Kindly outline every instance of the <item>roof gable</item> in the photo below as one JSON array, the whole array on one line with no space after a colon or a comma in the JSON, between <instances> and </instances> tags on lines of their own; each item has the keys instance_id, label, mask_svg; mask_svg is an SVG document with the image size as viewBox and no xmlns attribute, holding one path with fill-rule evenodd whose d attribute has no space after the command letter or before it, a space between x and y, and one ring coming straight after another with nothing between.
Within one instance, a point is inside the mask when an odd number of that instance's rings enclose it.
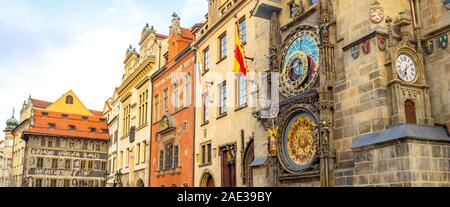
<instances>
[{"instance_id":1,"label":"roof gable","mask_svg":"<svg viewBox=\"0 0 450 207\"><path fill-rule=\"evenodd\" d=\"M94 116L94 115L80 100L75 93L71 90L65 94L52 104L46 108L46 110L61 113L76 114L90 116ZM71 96L72 102L66 103L68 99L70 99Z\"/></svg>"}]
</instances>

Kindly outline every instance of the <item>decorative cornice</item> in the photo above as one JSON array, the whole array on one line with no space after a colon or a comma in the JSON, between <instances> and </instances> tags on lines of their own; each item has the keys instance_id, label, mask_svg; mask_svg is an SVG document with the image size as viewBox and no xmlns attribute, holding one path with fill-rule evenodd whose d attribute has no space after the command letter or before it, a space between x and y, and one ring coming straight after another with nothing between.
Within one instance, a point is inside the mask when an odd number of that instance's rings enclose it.
<instances>
[{"instance_id":1,"label":"decorative cornice","mask_svg":"<svg viewBox=\"0 0 450 207\"><path fill-rule=\"evenodd\" d=\"M155 62L155 58L152 56L144 63L140 65L136 71L125 80L119 88L118 91L119 97L121 97L128 91L133 87L138 84L141 79L151 70L153 62L154 64Z\"/></svg>"}]
</instances>

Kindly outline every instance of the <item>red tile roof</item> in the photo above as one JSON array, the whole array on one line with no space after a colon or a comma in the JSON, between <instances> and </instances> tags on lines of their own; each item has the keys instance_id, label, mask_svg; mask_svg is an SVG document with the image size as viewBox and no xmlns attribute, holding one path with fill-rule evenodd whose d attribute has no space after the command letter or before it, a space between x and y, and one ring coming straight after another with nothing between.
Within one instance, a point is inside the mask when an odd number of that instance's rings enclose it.
<instances>
[{"instance_id":1,"label":"red tile roof","mask_svg":"<svg viewBox=\"0 0 450 207\"><path fill-rule=\"evenodd\" d=\"M181 28L181 36L184 38L193 39L194 37L192 33L191 29Z\"/></svg>"},{"instance_id":2,"label":"red tile roof","mask_svg":"<svg viewBox=\"0 0 450 207\"><path fill-rule=\"evenodd\" d=\"M44 109L48 107L52 104L52 102L44 101L35 99L31 99L32 105L37 108L40 108Z\"/></svg>"},{"instance_id":3,"label":"red tile roof","mask_svg":"<svg viewBox=\"0 0 450 207\"><path fill-rule=\"evenodd\" d=\"M108 130L107 124L105 120L101 118L101 112L96 111L92 111L96 116L89 116L87 120L84 120L82 115L72 114L66 114L69 116L67 118L63 118L63 113L53 112L40 109L36 109L34 114L33 125L28 128L24 133L32 134L62 136L82 138L88 139L103 140L109 140L109 133L102 130ZM56 126L54 128L50 128L48 124L53 124ZM94 133L89 130L94 127L96 130ZM75 126L75 129L69 129L69 126ZM47 114L43 114L44 111Z\"/></svg>"}]
</instances>

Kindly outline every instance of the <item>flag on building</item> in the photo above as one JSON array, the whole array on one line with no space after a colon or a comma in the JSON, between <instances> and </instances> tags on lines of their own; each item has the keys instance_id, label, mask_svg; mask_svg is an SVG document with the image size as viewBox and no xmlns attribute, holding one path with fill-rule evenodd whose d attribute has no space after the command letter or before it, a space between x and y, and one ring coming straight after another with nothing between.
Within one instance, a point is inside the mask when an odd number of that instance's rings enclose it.
<instances>
[{"instance_id":1,"label":"flag on building","mask_svg":"<svg viewBox=\"0 0 450 207\"><path fill-rule=\"evenodd\" d=\"M236 73L242 73L245 77L247 74L247 70L244 59L245 57L244 49L241 43L240 36L240 32L239 25L240 24L236 23L235 42L235 50L234 67L233 71Z\"/></svg>"}]
</instances>

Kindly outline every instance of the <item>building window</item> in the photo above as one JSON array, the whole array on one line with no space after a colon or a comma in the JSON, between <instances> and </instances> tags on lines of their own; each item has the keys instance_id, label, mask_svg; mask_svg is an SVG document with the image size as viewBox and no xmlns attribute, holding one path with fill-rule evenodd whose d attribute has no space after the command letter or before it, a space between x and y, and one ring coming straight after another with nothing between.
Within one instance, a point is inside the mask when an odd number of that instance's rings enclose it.
<instances>
[{"instance_id":1,"label":"building window","mask_svg":"<svg viewBox=\"0 0 450 207\"><path fill-rule=\"evenodd\" d=\"M62 118L65 119L66 119L70 116L66 114L62 114Z\"/></svg>"},{"instance_id":2,"label":"building window","mask_svg":"<svg viewBox=\"0 0 450 207\"><path fill-rule=\"evenodd\" d=\"M219 56L220 60L218 61L225 59L227 54L227 46L226 33L222 34L219 38Z\"/></svg>"},{"instance_id":3,"label":"building window","mask_svg":"<svg viewBox=\"0 0 450 207\"><path fill-rule=\"evenodd\" d=\"M148 90L145 90L139 97L139 126L142 126L148 123Z\"/></svg>"},{"instance_id":4,"label":"building window","mask_svg":"<svg viewBox=\"0 0 450 207\"><path fill-rule=\"evenodd\" d=\"M207 93L203 95L203 122L204 124L208 122L209 120L209 97Z\"/></svg>"},{"instance_id":5,"label":"building window","mask_svg":"<svg viewBox=\"0 0 450 207\"><path fill-rule=\"evenodd\" d=\"M209 47L207 48L203 51L203 58L204 56L203 64L204 68L203 69L204 71L202 72L206 72L209 71L210 56ZM199 75L201 75L200 73Z\"/></svg>"},{"instance_id":6,"label":"building window","mask_svg":"<svg viewBox=\"0 0 450 207\"><path fill-rule=\"evenodd\" d=\"M166 89L168 88L164 89L163 105L164 109L163 113L168 113L169 109L168 96L168 89Z\"/></svg>"},{"instance_id":7,"label":"building window","mask_svg":"<svg viewBox=\"0 0 450 207\"><path fill-rule=\"evenodd\" d=\"M107 166L107 162L102 162L101 165L101 171L106 171Z\"/></svg>"},{"instance_id":8,"label":"building window","mask_svg":"<svg viewBox=\"0 0 450 207\"><path fill-rule=\"evenodd\" d=\"M74 131L76 130L76 126L72 125L70 125L68 126L69 130Z\"/></svg>"},{"instance_id":9,"label":"building window","mask_svg":"<svg viewBox=\"0 0 450 207\"><path fill-rule=\"evenodd\" d=\"M115 144L118 140L118 131L117 129L114 133L114 142Z\"/></svg>"},{"instance_id":10,"label":"building window","mask_svg":"<svg viewBox=\"0 0 450 207\"><path fill-rule=\"evenodd\" d=\"M102 133L109 133L108 129L102 129Z\"/></svg>"},{"instance_id":11,"label":"building window","mask_svg":"<svg viewBox=\"0 0 450 207\"><path fill-rule=\"evenodd\" d=\"M174 89L174 100L173 104L174 102L174 107L175 111L178 111L179 107L180 109L179 100L179 86L178 82L173 85Z\"/></svg>"},{"instance_id":12,"label":"building window","mask_svg":"<svg viewBox=\"0 0 450 207\"><path fill-rule=\"evenodd\" d=\"M47 112L42 112L41 115L45 117L46 117L50 114Z\"/></svg>"},{"instance_id":13,"label":"building window","mask_svg":"<svg viewBox=\"0 0 450 207\"><path fill-rule=\"evenodd\" d=\"M123 111L124 111L123 122L123 133L124 135L128 135L130 133L131 113L131 105L126 105Z\"/></svg>"},{"instance_id":14,"label":"building window","mask_svg":"<svg viewBox=\"0 0 450 207\"><path fill-rule=\"evenodd\" d=\"M82 116L82 120L84 121L88 121L88 117L86 116Z\"/></svg>"},{"instance_id":15,"label":"building window","mask_svg":"<svg viewBox=\"0 0 450 207\"><path fill-rule=\"evenodd\" d=\"M238 100L238 107L244 107L247 103L247 80L246 76L242 74L238 74L238 88L237 86L238 94L237 92Z\"/></svg>"},{"instance_id":16,"label":"building window","mask_svg":"<svg viewBox=\"0 0 450 207\"><path fill-rule=\"evenodd\" d=\"M146 157L146 143L145 141L143 142L142 142L141 148L142 146L141 154L142 152L141 159L142 157L141 162L144 163L145 163Z\"/></svg>"},{"instance_id":17,"label":"building window","mask_svg":"<svg viewBox=\"0 0 450 207\"><path fill-rule=\"evenodd\" d=\"M88 164L88 169L89 171L93 170L93 161L89 161Z\"/></svg>"},{"instance_id":18,"label":"building window","mask_svg":"<svg viewBox=\"0 0 450 207\"><path fill-rule=\"evenodd\" d=\"M125 152L125 158L124 163L125 161L125 166L126 168L129 167L129 154L130 152L128 147Z\"/></svg>"},{"instance_id":19,"label":"building window","mask_svg":"<svg viewBox=\"0 0 450 207\"><path fill-rule=\"evenodd\" d=\"M70 187L70 180L64 180L64 187Z\"/></svg>"},{"instance_id":20,"label":"building window","mask_svg":"<svg viewBox=\"0 0 450 207\"><path fill-rule=\"evenodd\" d=\"M53 159L52 162L52 167L54 170L58 169L58 159Z\"/></svg>"},{"instance_id":21,"label":"building window","mask_svg":"<svg viewBox=\"0 0 450 207\"><path fill-rule=\"evenodd\" d=\"M86 162L88 161L83 161L82 159L81 164L81 170L86 170Z\"/></svg>"},{"instance_id":22,"label":"building window","mask_svg":"<svg viewBox=\"0 0 450 207\"><path fill-rule=\"evenodd\" d=\"M415 124L417 123L416 114L415 103L413 101L409 100L408 99L405 103L405 113L406 123Z\"/></svg>"},{"instance_id":23,"label":"building window","mask_svg":"<svg viewBox=\"0 0 450 207\"><path fill-rule=\"evenodd\" d=\"M48 147L51 148L53 147L53 141L48 141Z\"/></svg>"},{"instance_id":24,"label":"building window","mask_svg":"<svg viewBox=\"0 0 450 207\"><path fill-rule=\"evenodd\" d=\"M191 76L190 74L186 74L184 78L184 105L186 106L190 106L191 104Z\"/></svg>"},{"instance_id":25,"label":"building window","mask_svg":"<svg viewBox=\"0 0 450 207\"><path fill-rule=\"evenodd\" d=\"M174 168L173 167L173 152L174 148L173 144L168 144L167 146L166 144L165 159L165 168L166 170Z\"/></svg>"},{"instance_id":26,"label":"building window","mask_svg":"<svg viewBox=\"0 0 450 207\"><path fill-rule=\"evenodd\" d=\"M96 151L101 151L101 145L96 145Z\"/></svg>"},{"instance_id":27,"label":"building window","mask_svg":"<svg viewBox=\"0 0 450 207\"><path fill-rule=\"evenodd\" d=\"M123 151L121 151L120 154L118 162L119 162L118 168L121 169L123 168Z\"/></svg>"},{"instance_id":28,"label":"building window","mask_svg":"<svg viewBox=\"0 0 450 207\"><path fill-rule=\"evenodd\" d=\"M96 132L96 128L90 127L89 130L91 133L95 133Z\"/></svg>"},{"instance_id":29,"label":"building window","mask_svg":"<svg viewBox=\"0 0 450 207\"><path fill-rule=\"evenodd\" d=\"M75 143L71 142L69 144L69 148L71 149L75 148Z\"/></svg>"},{"instance_id":30,"label":"building window","mask_svg":"<svg viewBox=\"0 0 450 207\"><path fill-rule=\"evenodd\" d=\"M53 187L57 187L57 180L56 179L52 179L51 182L50 186Z\"/></svg>"},{"instance_id":31,"label":"building window","mask_svg":"<svg viewBox=\"0 0 450 207\"><path fill-rule=\"evenodd\" d=\"M43 168L43 158L37 158L37 168Z\"/></svg>"},{"instance_id":32,"label":"building window","mask_svg":"<svg viewBox=\"0 0 450 207\"><path fill-rule=\"evenodd\" d=\"M162 149L160 152L159 162L160 160L159 165L159 169L160 171L164 170L164 152Z\"/></svg>"},{"instance_id":33,"label":"building window","mask_svg":"<svg viewBox=\"0 0 450 207\"><path fill-rule=\"evenodd\" d=\"M141 156L140 152L141 148L140 143L138 143L135 148L135 163L136 165L140 164L140 156Z\"/></svg>"},{"instance_id":34,"label":"building window","mask_svg":"<svg viewBox=\"0 0 450 207\"><path fill-rule=\"evenodd\" d=\"M220 97L219 104L219 115L223 115L226 114L227 111L226 106L227 108L226 101L226 82L224 82L220 85L219 86L219 99Z\"/></svg>"},{"instance_id":35,"label":"building window","mask_svg":"<svg viewBox=\"0 0 450 207\"><path fill-rule=\"evenodd\" d=\"M160 104L159 95L157 95L154 97L154 101L155 105L154 104L155 110L155 122L158 122L160 118Z\"/></svg>"},{"instance_id":36,"label":"building window","mask_svg":"<svg viewBox=\"0 0 450 207\"><path fill-rule=\"evenodd\" d=\"M202 160L201 163L202 165L206 165L211 164L212 160L212 156L211 158L212 152L211 153L212 148L212 144L210 143L206 143L201 145L202 150L201 153Z\"/></svg>"},{"instance_id":37,"label":"building window","mask_svg":"<svg viewBox=\"0 0 450 207\"><path fill-rule=\"evenodd\" d=\"M48 126L49 129L55 129L56 128L56 124L52 123L49 123Z\"/></svg>"},{"instance_id":38,"label":"building window","mask_svg":"<svg viewBox=\"0 0 450 207\"><path fill-rule=\"evenodd\" d=\"M65 159L65 169L67 170L71 170L72 161L67 159L66 161Z\"/></svg>"},{"instance_id":39,"label":"building window","mask_svg":"<svg viewBox=\"0 0 450 207\"><path fill-rule=\"evenodd\" d=\"M85 150L89 149L88 148L88 144L85 140L83 143L82 149Z\"/></svg>"},{"instance_id":40,"label":"building window","mask_svg":"<svg viewBox=\"0 0 450 207\"><path fill-rule=\"evenodd\" d=\"M246 27L246 21L245 17L242 17L239 22L239 26L240 34L241 41L242 43L246 43L247 38L246 35L247 34Z\"/></svg>"},{"instance_id":41,"label":"building window","mask_svg":"<svg viewBox=\"0 0 450 207\"><path fill-rule=\"evenodd\" d=\"M36 179L36 183L35 186L38 187L42 187L42 181L44 180L40 179Z\"/></svg>"},{"instance_id":42,"label":"building window","mask_svg":"<svg viewBox=\"0 0 450 207\"><path fill-rule=\"evenodd\" d=\"M175 168L179 166L179 147L177 144L174 148L174 162L173 167L175 167Z\"/></svg>"},{"instance_id":43,"label":"building window","mask_svg":"<svg viewBox=\"0 0 450 207\"><path fill-rule=\"evenodd\" d=\"M73 97L69 95L69 96L66 97L66 104L68 104L72 105L73 103Z\"/></svg>"}]
</instances>

